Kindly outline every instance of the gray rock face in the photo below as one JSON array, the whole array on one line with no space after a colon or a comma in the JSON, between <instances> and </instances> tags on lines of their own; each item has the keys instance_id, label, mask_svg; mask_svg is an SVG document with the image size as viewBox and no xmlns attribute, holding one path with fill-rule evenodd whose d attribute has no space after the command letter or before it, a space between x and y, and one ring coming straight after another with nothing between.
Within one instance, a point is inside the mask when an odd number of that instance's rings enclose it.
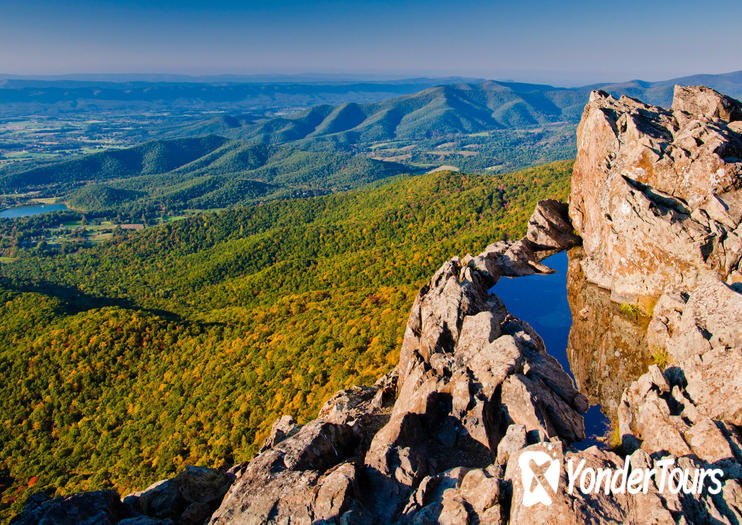
<instances>
[{"instance_id":1,"label":"gray rock face","mask_svg":"<svg viewBox=\"0 0 742 525\"><path fill-rule=\"evenodd\" d=\"M676 456L693 455L710 463L726 459L735 460L735 450L740 450L739 436L734 424L730 424L718 418L718 414L708 414L709 403L696 404L687 389L688 385L684 371L679 367L669 368L664 375L654 364L646 374L630 385L624 392L619 410L619 427L622 435L641 440L641 447L649 453L663 449Z\"/></svg>"},{"instance_id":2,"label":"gray rock face","mask_svg":"<svg viewBox=\"0 0 742 525\"><path fill-rule=\"evenodd\" d=\"M180 496L177 485L174 480L162 480L150 486L140 493L127 498L127 503L137 505L141 512L146 515L158 518L178 517L185 507L185 503ZM133 502L136 497L137 503Z\"/></svg>"},{"instance_id":3,"label":"gray rock face","mask_svg":"<svg viewBox=\"0 0 742 525\"><path fill-rule=\"evenodd\" d=\"M610 290L618 300L641 304L647 311L662 293L692 288L704 272L710 272L729 283L742 280L740 261L742 254L742 139L740 123L740 103L706 88L677 86L672 110L647 105L625 96L618 100L603 92L592 92L578 129L578 153L573 175L569 212L573 224L582 238L587 258L583 266L588 280Z\"/></svg>"},{"instance_id":4,"label":"gray rock face","mask_svg":"<svg viewBox=\"0 0 742 525\"><path fill-rule=\"evenodd\" d=\"M709 120L730 122L742 120L742 104L735 100L720 94L714 90L703 86L676 86L672 106L673 111L679 111L697 118L701 117Z\"/></svg>"},{"instance_id":5,"label":"gray rock face","mask_svg":"<svg viewBox=\"0 0 742 525\"><path fill-rule=\"evenodd\" d=\"M716 348L729 350L742 347L742 287L738 285L732 287L711 276L700 281L695 289L682 294L663 294L654 309L654 315L648 330L650 345L661 348L666 348L672 360L678 362Z\"/></svg>"},{"instance_id":6,"label":"gray rock face","mask_svg":"<svg viewBox=\"0 0 742 525\"><path fill-rule=\"evenodd\" d=\"M237 480L218 509L211 518L211 523L263 523L273 521L284 522L290 515L292 522L309 523L338 515L348 509L356 491L357 468L354 456L361 441L357 432L347 423L336 423L318 419L303 426L294 434L261 453L249 463L240 468ZM352 390L331 399L332 404L338 404L338 397L350 398L354 395ZM331 415L336 409L328 402L322 411ZM363 396L359 395L350 404L363 402Z\"/></svg>"},{"instance_id":7,"label":"gray rock face","mask_svg":"<svg viewBox=\"0 0 742 525\"><path fill-rule=\"evenodd\" d=\"M144 490L125 497L123 503L134 517L130 518L146 523L149 518L155 523L166 522L182 525L202 524L214 511L221 501L233 480L233 476L219 470L203 467L189 466L174 478L157 482Z\"/></svg>"},{"instance_id":8,"label":"gray rock face","mask_svg":"<svg viewBox=\"0 0 742 525\"><path fill-rule=\"evenodd\" d=\"M289 415L285 415L274 422L272 426L271 431L268 437L261 448L260 452L270 449L281 441L294 434L300 429L300 425L297 424L293 417Z\"/></svg>"}]
</instances>

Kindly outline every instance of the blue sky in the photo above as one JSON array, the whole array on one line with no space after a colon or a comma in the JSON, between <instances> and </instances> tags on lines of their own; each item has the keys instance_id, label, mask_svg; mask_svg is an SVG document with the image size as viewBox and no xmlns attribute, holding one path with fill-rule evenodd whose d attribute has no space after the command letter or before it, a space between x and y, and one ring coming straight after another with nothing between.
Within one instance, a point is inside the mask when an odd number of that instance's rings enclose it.
<instances>
[{"instance_id":1,"label":"blue sky","mask_svg":"<svg viewBox=\"0 0 742 525\"><path fill-rule=\"evenodd\" d=\"M128 73L235 74L319 73L394 76L441 76L456 75L572 84L634 78L654 80L695 73L718 73L742 69L742 1L628 1L608 3L580 1L398 1L376 0L349 2L318 0L311 2L290 1L102 0L0 0L0 74Z\"/></svg>"}]
</instances>

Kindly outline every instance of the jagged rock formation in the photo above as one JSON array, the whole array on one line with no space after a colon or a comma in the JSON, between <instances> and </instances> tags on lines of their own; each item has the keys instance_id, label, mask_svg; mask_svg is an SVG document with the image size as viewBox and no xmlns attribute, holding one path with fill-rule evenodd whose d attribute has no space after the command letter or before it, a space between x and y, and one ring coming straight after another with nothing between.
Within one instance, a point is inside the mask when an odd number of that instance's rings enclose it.
<instances>
[{"instance_id":1,"label":"jagged rock formation","mask_svg":"<svg viewBox=\"0 0 742 525\"><path fill-rule=\"evenodd\" d=\"M288 416L278 419L258 456L225 472L194 468L120 501L114 492L96 492L52 500L32 499L14 523L197 523L382 523L551 523L741 523L742 513L742 291L739 286L742 146L739 103L704 88L677 88L672 112L594 91L580 125L571 204L540 201L529 223L528 234L518 242L497 242L478 255L448 260L419 292L408 320L398 366L370 387L355 387L338 393L326 403L315 420L301 426ZM499 278L551 271L539 262L547 255L578 245L567 211L584 241L585 258L578 262L586 278L606 288L605 295L639 304L652 319L630 337L665 359L664 370L653 364L623 390L616 407L621 446L615 451L573 448L585 436L582 417L589 404L529 324L513 316L490 290ZM646 476L643 491L575 491L570 468L621 472L627 481L646 470L661 471L671 462L685 469L718 468L718 491L705 486L693 494ZM603 323L604 296L581 289L574 295L584 322L575 338L591 341L590 323ZM586 376L597 371L585 356ZM526 500L538 493L539 501Z\"/></svg>"},{"instance_id":2,"label":"jagged rock formation","mask_svg":"<svg viewBox=\"0 0 742 525\"><path fill-rule=\"evenodd\" d=\"M582 238L587 257L583 265L587 279L611 291L616 299L642 304L648 312L653 302L664 292L693 288L703 274L710 272L730 284L742 280L740 261L742 254L742 117L742 104L707 88L677 86L672 110L647 105L625 96L617 100L602 91L592 92L578 129L578 154L574 169L569 213L575 228Z\"/></svg>"}]
</instances>

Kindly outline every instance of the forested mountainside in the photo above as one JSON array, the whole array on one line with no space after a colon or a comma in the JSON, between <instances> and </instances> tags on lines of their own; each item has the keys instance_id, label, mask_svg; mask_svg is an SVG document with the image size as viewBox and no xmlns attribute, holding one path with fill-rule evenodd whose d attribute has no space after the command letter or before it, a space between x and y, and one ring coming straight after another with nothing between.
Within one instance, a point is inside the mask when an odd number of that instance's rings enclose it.
<instances>
[{"instance_id":1,"label":"forested mountainside","mask_svg":"<svg viewBox=\"0 0 742 525\"><path fill-rule=\"evenodd\" d=\"M566 198L571 162L561 162L496 177L445 173L398 177L350 192L314 198L294 199L193 217L140 232L71 255L23 259L2 266L2 299L0 307L0 369L5 380L0 387L0 409L7 419L0 429L3 518L15 513L28 494L44 487L60 493L114 486L123 493L143 487L192 463L215 465L250 458L265 437L274 418L290 409L301 419L312 418L321 404L340 387L372 382L396 363L403 325L413 297L428 274L451 253L475 252L491 241L521 234L534 203L544 197Z\"/></svg>"},{"instance_id":2,"label":"forested mountainside","mask_svg":"<svg viewBox=\"0 0 742 525\"><path fill-rule=\"evenodd\" d=\"M198 159L222 146L228 140L217 136L208 136L201 138L151 142L131 148L119 150L112 150L85 156L81 158L25 171L16 172L12 171L1 179L0 192L22 192L40 188L61 189L73 187L83 182L101 182L113 179L123 179L141 175L164 173L185 165Z\"/></svg>"}]
</instances>

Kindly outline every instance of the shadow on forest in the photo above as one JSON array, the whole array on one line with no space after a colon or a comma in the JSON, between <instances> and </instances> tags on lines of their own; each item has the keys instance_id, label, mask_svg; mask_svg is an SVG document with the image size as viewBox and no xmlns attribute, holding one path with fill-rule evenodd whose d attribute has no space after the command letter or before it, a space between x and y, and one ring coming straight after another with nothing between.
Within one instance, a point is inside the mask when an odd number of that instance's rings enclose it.
<instances>
[{"instance_id":1,"label":"shadow on forest","mask_svg":"<svg viewBox=\"0 0 742 525\"><path fill-rule=\"evenodd\" d=\"M128 299L112 297L104 297L87 294L74 287L61 285L47 281L23 282L17 282L0 276L0 286L12 291L30 293L41 293L59 299L62 303L64 313L72 315L90 310L108 307L115 307L147 313L161 318L168 321L191 324L201 326L222 326L224 323L206 323L195 321L185 318L179 314L168 310L153 308L145 308Z\"/></svg>"}]
</instances>

